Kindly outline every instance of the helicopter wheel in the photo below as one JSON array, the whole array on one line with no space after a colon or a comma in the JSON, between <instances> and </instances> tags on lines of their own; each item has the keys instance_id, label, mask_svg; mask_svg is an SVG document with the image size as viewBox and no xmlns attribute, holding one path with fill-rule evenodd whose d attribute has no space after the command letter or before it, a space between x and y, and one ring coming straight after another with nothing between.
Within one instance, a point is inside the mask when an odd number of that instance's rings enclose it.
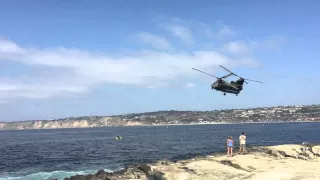
<instances>
[{"instance_id":1,"label":"helicopter wheel","mask_svg":"<svg viewBox=\"0 0 320 180\"><path fill-rule=\"evenodd\" d=\"M238 96L238 94L235 95Z\"/></svg>"},{"instance_id":2,"label":"helicopter wheel","mask_svg":"<svg viewBox=\"0 0 320 180\"><path fill-rule=\"evenodd\" d=\"M224 93L224 97L226 94L227 93Z\"/></svg>"}]
</instances>

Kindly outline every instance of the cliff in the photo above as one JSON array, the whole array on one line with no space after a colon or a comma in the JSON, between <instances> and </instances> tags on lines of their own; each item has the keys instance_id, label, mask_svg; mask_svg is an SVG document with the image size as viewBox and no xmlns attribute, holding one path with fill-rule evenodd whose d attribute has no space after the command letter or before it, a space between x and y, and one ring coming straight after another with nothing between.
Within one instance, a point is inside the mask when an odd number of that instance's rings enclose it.
<instances>
[{"instance_id":1,"label":"cliff","mask_svg":"<svg viewBox=\"0 0 320 180\"><path fill-rule=\"evenodd\" d=\"M96 118L88 117L80 117L78 118L71 118L56 120L45 120L31 121L13 122L3 123L5 122L0 123L0 130L14 130L35 129L48 129L67 128L86 128L95 127L116 126L122 126L127 124L127 122L123 121L120 120L122 119L111 117L100 117Z\"/></svg>"},{"instance_id":2,"label":"cliff","mask_svg":"<svg viewBox=\"0 0 320 180\"><path fill-rule=\"evenodd\" d=\"M265 123L280 122L293 122L316 121L320 121L320 105L311 105L307 106L289 106L267 107L244 109L231 109L225 110L203 111L176 111L172 110L168 111L146 112L147 113L130 114L114 116L92 116L74 117L52 120L40 120L16 122L0 122L0 130L12 130L35 129L44 129L67 128L87 128L94 127L117 126L126 126L149 125L161 125L184 124L196 124L219 123L254 123L261 122Z\"/></svg>"},{"instance_id":3,"label":"cliff","mask_svg":"<svg viewBox=\"0 0 320 180\"><path fill-rule=\"evenodd\" d=\"M96 175L78 175L67 178L64 180L127 180L131 179L150 180L194 180L192 179L203 180L242 179L254 180L255 179L261 180L282 179L317 180L320 179L320 145L307 145L306 147L301 145L278 145L280 146L257 147L252 149L244 155L236 155L232 157L228 157L224 154L214 156L198 157L191 159L174 162L162 161L152 164L135 165L119 172L107 173L100 169Z\"/></svg>"}]
</instances>

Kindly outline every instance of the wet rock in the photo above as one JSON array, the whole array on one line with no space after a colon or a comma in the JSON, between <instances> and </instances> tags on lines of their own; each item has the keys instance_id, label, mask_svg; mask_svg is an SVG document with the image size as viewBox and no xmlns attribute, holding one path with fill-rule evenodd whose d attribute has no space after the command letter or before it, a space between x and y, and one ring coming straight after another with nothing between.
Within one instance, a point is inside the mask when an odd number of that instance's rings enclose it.
<instances>
[{"instance_id":1,"label":"wet rock","mask_svg":"<svg viewBox=\"0 0 320 180\"><path fill-rule=\"evenodd\" d=\"M97 173L92 175L93 174L83 175L78 175L72 176L68 178L64 178L64 180L117 180L136 179L146 179L146 176L144 172L138 168L136 167L131 167L129 168L111 173L105 172L103 169L98 171Z\"/></svg>"}]
</instances>

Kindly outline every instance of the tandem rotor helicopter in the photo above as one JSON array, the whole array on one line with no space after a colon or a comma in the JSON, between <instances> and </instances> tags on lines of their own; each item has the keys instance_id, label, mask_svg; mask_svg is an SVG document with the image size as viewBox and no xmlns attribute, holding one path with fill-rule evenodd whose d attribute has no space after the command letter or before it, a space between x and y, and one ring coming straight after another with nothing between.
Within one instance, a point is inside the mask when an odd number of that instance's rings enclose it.
<instances>
[{"instance_id":1,"label":"tandem rotor helicopter","mask_svg":"<svg viewBox=\"0 0 320 180\"><path fill-rule=\"evenodd\" d=\"M226 68L220 65L220 67L221 67L230 73L220 78L197 69L193 68L192 69L208 75L216 78L218 80L212 84L211 85L211 89L216 89L214 90L224 92L224 96L225 95L227 94L225 93L236 94L236 97L243 89L243 85L244 81L247 85L249 83L246 81L251 81L260 83L264 83L259 81L243 78L237 75ZM233 75L238 77L240 78L236 81L227 82L222 79L224 79Z\"/></svg>"}]
</instances>

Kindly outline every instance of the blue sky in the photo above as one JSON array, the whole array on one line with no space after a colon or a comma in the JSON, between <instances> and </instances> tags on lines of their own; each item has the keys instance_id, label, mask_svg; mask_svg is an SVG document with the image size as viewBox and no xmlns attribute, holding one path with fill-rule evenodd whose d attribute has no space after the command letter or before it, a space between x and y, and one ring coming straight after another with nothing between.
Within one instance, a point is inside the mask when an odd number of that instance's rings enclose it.
<instances>
[{"instance_id":1,"label":"blue sky","mask_svg":"<svg viewBox=\"0 0 320 180\"><path fill-rule=\"evenodd\" d=\"M67 2L61 0L43 2L39 0L17 1L1 2L0 12L0 121L11 121L87 115L111 115L127 113L175 109L180 110L206 110L301 104L318 104L320 99L317 93L319 88L319 72L318 49L320 41L318 1L299 2L289 1L267 1L263 3L256 1L157 1L98 1L71 0ZM210 84L215 80L190 68L197 68L221 77L227 73L217 67L220 63L243 77L263 81L265 84L253 83L245 84L244 90L237 97L233 95L223 96L221 92L210 90ZM231 76L230 80L237 79Z\"/></svg>"}]
</instances>

